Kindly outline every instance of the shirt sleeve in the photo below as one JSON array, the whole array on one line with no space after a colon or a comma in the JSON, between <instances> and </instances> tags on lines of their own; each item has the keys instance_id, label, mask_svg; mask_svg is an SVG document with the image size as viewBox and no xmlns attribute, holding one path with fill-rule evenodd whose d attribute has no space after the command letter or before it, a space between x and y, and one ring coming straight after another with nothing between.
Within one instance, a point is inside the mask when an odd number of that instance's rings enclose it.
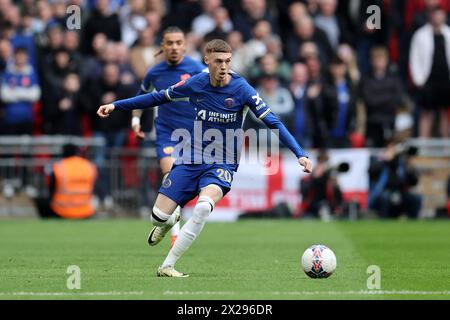
<instances>
[{"instance_id":1,"label":"shirt sleeve","mask_svg":"<svg viewBox=\"0 0 450 320\"><path fill-rule=\"evenodd\" d=\"M149 93L126 99L120 100L113 102L113 105L119 110L128 110L143 109L155 107L166 103L171 101L167 98L164 90L157 92Z\"/></svg>"},{"instance_id":2,"label":"shirt sleeve","mask_svg":"<svg viewBox=\"0 0 450 320\"><path fill-rule=\"evenodd\" d=\"M285 126L274 113L269 111L269 112L262 120L270 129L274 130L278 130L278 136L282 143L290 149L294 153L297 158L308 157L305 152L297 142L295 138L291 134Z\"/></svg>"},{"instance_id":3,"label":"shirt sleeve","mask_svg":"<svg viewBox=\"0 0 450 320\"><path fill-rule=\"evenodd\" d=\"M140 88L137 95L140 95L152 92L156 89L155 88L151 80L151 74L148 72L145 77L141 84Z\"/></svg>"},{"instance_id":4,"label":"shirt sleeve","mask_svg":"<svg viewBox=\"0 0 450 320\"><path fill-rule=\"evenodd\" d=\"M300 146L285 126L279 119L271 110L269 106L262 100L257 92L254 88L248 85L244 89L244 95L246 96L245 105L249 107L253 113L267 125L270 129L274 130L278 130L278 136L282 143L286 146L295 154L297 158L307 157L306 153Z\"/></svg>"},{"instance_id":5,"label":"shirt sleeve","mask_svg":"<svg viewBox=\"0 0 450 320\"><path fill-rule=\"evenodd\" d=\"M169 88L164 91L167 99L170 101L189 101L189 97L193 92L191 86L191 79L193 78L190 78L186 80L183 80L174 85L170 86Z\"/></svg>"},{"instance_id":6,"label":"shirt sleeve","mask_svg":"<svg viewBox=\"0 0 450 320\"><path fill-rule=\"evenodd\" d=\"M259 94L254 88L247 84L244 88L244 97L245 101L244 102L245 106L249 107L252 112L261 120L270 113L270 109L268 105L263 101Z\"/></svg>"}]
</instances>

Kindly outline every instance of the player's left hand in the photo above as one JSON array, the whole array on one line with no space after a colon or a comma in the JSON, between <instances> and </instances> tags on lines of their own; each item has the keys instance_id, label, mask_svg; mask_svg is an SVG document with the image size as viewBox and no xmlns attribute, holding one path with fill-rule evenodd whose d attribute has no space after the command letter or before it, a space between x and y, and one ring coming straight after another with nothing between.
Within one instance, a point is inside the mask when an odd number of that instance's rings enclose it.
<instances>
[{"instance_id":1,"label":"player's left hand","mask_svg":"<svg viewBox=\"0 0 450 320\"><path fill-rule=\"evenodd\" d=\"M312 162L311 160L305 157L302 157L298 159L300 165L304 167L304 170L302 170L306 173L311 173L312 171L312 166L313 168Z\"/></svg>"}]
</instances>

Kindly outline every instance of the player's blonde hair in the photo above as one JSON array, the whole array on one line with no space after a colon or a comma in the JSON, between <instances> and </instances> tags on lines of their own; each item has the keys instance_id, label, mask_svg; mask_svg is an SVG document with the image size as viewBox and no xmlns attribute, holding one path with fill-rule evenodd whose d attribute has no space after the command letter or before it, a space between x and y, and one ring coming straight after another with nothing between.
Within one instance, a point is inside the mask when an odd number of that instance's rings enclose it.
<instances>
[{"instance_id":1,"label":"player's blonde hair","mask_svg":"<svg viewBox=\"0 0 450 320\"><path fill-rule=\"evenodd\" d=\"M232 53L232 49L229 44L225 41L220 39L213 39L206 44L205 49L206 54L214 53L218 52L219 53Z\"/></svg>"}]
</instances>

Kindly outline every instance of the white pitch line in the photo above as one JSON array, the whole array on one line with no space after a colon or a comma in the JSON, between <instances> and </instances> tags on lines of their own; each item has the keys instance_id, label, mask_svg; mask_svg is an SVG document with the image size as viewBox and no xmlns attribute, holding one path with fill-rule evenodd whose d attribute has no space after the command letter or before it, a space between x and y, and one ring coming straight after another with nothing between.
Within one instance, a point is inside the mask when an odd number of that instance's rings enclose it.
<instances>
[{"instance_id":1,"label":"white pitch line","mask_svg":"<svg viewBox=\"0 0 450 320\"><path fill-rule=\"evenodd\" d=\"M162 294L167 295L233 295L236 293L234 292L230 292L210 291L166 291Z\"/></svg>"},{"instance_id":2,"label":"white pitch line","mask_svg":"<svg viewBox=\"0 0 450 320\"><path fill-rule=\"evenodd\" d=\"M112 292L72 292L74 293L68 292L0 292L0 296L110 296L131 295L143 295L144 293L143 291L133 292L120 292L114 291Z\"/></svg>"},{"instance_id":3,"label":"white pitch line","mask_svg":"<svg viewBox=\"0 0 450 320\"><path fill-rule=\"evenodd\" d=\"M324 295L331 295L329 296L338 295L450 295L450 290L446 291L423 291L401 290L361 290L359 291L297 291L283 292L279 291L271 292L256 292L261 294L278 295L303 295L307 296ZM232 295L237 294L234 292L206 291L165 291L163 295ZM244 294L247 292L239 292Z\"/></svg>"},{"instance_id":4,"label":"white pitch line","mask_svg":"<svg viewBox=\"0 0 450 320\"><path fill-rule=\"evenodd\" d=\"M362 290L358 291L309 291L277 292L271 292L271 294L278 295L450 295L450 291L423 291L401 290Z\"/></svg>"}]
</instances>

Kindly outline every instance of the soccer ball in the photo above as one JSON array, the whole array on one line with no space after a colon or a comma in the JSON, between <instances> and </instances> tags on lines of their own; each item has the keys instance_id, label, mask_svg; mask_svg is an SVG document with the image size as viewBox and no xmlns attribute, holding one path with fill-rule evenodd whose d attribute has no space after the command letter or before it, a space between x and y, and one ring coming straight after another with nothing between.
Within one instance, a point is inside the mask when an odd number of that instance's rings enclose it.
<instances>
[{"instance_id":1,"label":"soccer ball","mask_svg":"<svg viewBox=\"0 0 450 320\"><path fill-rule=\"evenodd\" d=\"M336 267L336 257L333 251L327 247L323 245L317 244L319 245L313 245L306 250L303 254L301 261L303 270L309 277L314 278L327 278L335 271Z\"/></svg>"}]
</instances>

